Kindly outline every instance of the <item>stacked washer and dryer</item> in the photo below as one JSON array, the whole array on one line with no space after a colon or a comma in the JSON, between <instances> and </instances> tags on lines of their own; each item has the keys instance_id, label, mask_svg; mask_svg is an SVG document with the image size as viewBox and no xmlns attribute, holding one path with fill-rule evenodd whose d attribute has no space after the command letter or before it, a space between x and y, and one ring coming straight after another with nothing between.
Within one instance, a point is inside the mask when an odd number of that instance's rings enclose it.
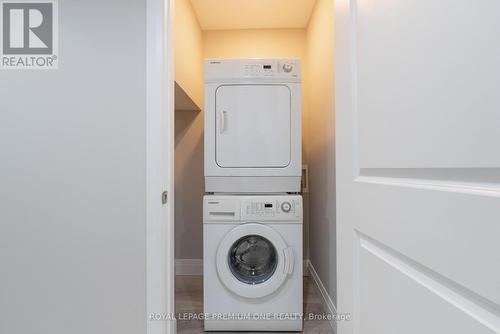
<instances>
[{"instance_id":1,"label":"stacked washer and dryer","mask_svg":"<svg viewBox=\"0 0 500 334\"><path fill-rule=\"evenodd\" d=\"M301 93L300 64L298 60L257 59L237 60L212 59L205 63L205 189L208 194L204 198L204 258L203 262L205 330L248 331L302 331L303 271L302 265L303 221L302 198L299 194L301 177Z\"/></svg>"}]
</instances>

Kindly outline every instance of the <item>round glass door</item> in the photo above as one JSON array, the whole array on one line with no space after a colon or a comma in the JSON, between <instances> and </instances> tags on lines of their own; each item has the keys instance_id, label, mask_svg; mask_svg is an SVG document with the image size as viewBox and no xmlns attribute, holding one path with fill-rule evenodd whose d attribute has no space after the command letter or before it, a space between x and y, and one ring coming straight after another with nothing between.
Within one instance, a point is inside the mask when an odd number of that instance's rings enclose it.
<instances>
[{"instance_id":1,"label":"round glass door","mask_svg":"<svg viewBox=\"0 0 500 334\"><path fill-rule=\"evenodd\" d=\"M222 239L217 250L216 259L217 274L224 286L234 293L242 297L254 299L263 297L272 294L281 287L293 270L294 256L280 234L270 226L257 223L247 223L237 225L229 231Z\"/></svg>"},{"instance_id":2,"label":"round glass door","mask_svg":"<svg viewBox=\"0 0 500 334\"><path fill-rule=\"evenodd\" d=\"M241 282L253 285L260 284L272 277L276 269L278 261L277 251L271 242L267 239L259 235L247 235L234 242L229 251L228 256L228 261L229 267L233 275Z\"/></svg>"}]
</instances>

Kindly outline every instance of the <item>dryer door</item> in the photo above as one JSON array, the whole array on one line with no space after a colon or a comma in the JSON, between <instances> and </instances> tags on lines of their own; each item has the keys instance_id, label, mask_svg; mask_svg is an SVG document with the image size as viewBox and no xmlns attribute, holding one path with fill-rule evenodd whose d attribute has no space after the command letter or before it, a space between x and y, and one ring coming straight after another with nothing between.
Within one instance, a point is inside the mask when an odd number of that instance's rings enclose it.
<instances>
[{"instance_id":1,"label":"dryer door","mask_svg":"<svg viewBox=\"0 0 500 334\"><path fill-rule=\"evenodd\" d=\"M248 298L260 298L271 294L279 289L293 271L294 258L292 249L288 247L278 232L268 226L255 223L241 224L228 232L221 242L217 252L217 272L222 283L232 292L240 296Z\"/></svg>"},{"instance_id":2,"label":"dryer door","mask_svg":"<svg viewBox=\"0 0 500 334\"><path fill-rule=\"evenodd\" d=\"M220 85L216 91L216 111L215 115L216 133L216 163L223 168L254 168L258 167L277 168L284 168L290 164L291 154L291 92L289 86L278 84L246 85L238 85Z\"/></svg>"}]
</instances>

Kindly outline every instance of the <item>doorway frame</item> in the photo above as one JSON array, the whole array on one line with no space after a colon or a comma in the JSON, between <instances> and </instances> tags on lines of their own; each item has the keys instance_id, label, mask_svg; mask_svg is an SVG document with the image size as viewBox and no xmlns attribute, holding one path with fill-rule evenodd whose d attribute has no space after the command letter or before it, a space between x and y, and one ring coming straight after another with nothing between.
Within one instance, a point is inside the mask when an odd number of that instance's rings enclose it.
<instances>
[{"instance_id":1,"label":"doorway frame","mask_svg":"<svg viewBox=\"0 0 500 334\"><path fill-rule=\"evenodd\" d=\"M174 16L175 0L147 0L147 94L147 133L146 202L146 240L147 246L146 263L146 308L147 334L164 334L176 333L176 320L150 320L150 314L173 316L175 311L175 262L174 251L175 247L174 212L174 117L175 113L174 98L175 81L174 72ZM164 205L160 204L163 191L168 191L168 202ZM315 282L323 295L325 289L318 285L314 276ZM331 322L332 327L336 333L336 326ZM303 268L309 268L308 264Z\"/></svg>"},{"instance_id":2,"label":"doorway frame","mask_svg":"<svg viewBox=\"0 0 500 334\"><path fill-rule=\"evenodd\" d=\"M176 332L176 320L171 320L175 310L174 214L174 101L173 34L174 0L146 0L146 69L146 203L146 308L145 313L147 334L168 334ZM167 196L165 203L163 195L165 191Z\"/></svg>"}]
</instances>

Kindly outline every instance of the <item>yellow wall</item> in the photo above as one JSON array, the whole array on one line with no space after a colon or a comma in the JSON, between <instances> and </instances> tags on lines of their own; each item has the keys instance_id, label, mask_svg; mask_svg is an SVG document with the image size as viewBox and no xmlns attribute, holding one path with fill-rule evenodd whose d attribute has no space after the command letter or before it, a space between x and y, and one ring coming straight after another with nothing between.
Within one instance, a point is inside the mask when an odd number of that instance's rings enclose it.
<instances>
[{"instance_id":1,"label":"yellow wall","mask_svg":"<svg viewBox=\"0 0 500 334\"><path fill-rule=\"evenodd\" d=\"M307 157L309 168L310 240L315 240L310 245L310 260L333 300L336 304L336 222L335 189L335 131L334 78L334 0L317 0L307 31L306 60L306 73L304 85L308 115L308 129L306 137Z\"/></svg>"},{"instance_id":2,"label":"yellow wall","mask_svg":"<svg viewBox=\"0 0 500 334\"><path fill-rule=\"evenodd\" d=\"M176 111L175 116L175 210L176 258L189 259L202 257L202 200L204 192L203 149L203 138L204 120L202 112ZM176 81L199 107L203 109L204 91L204 76L202 32L189 0L175 0L174 50L175 76Z\"/></svg>"},{"instance_id":3,"label":"yellow wall","mask_svg":"<svg viewBox=\"0 0 500 334\"><path fill-rule=\"evenodd\" d=\"M189 0L175 0L175 9L174 44L175 80L187 93L200 108L203 104L204 87L203 74L203 53L202 32Z\"/></svg>"},{"instance_id":4,"label":"yellow wall","mask_svg":"<svg viewBox=\"0 0 500 334\"><path fill-rule=\"evenodd\" d=\"M305 49L306 33L305 29L250 29L248 30L212 30L203 32L203 37L204 45L203 52L205 58L299 58L303 60L305 56Z\"/></svg>"}]
</instances>

